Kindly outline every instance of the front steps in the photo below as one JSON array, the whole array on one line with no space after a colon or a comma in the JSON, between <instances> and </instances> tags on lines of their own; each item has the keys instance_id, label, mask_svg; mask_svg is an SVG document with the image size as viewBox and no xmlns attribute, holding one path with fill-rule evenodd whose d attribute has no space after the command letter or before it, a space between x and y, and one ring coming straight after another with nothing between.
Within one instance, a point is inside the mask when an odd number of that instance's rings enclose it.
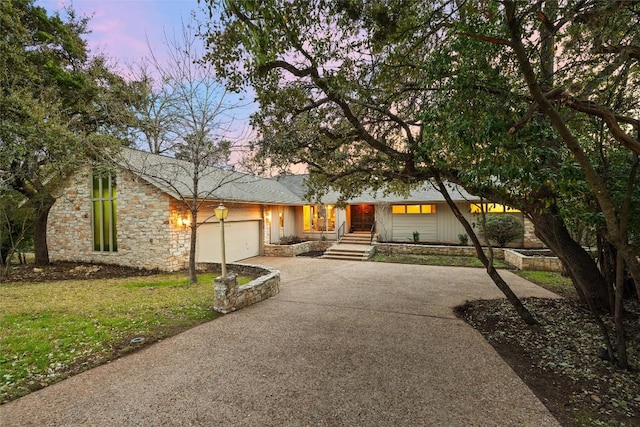
<instances>
[{"instance_id":1,"label":"front steps","mask_svg":"<svg viewBox=\"0 0 640 427\"><path fill-rule=\"evenodd\" d=\"M373 255L375 248L372 244L371 234L368 232L355 232L345 234L340 240L340 241L327 249L321 258L328 259L359 261L366 261ZM373 242L377 241L377 236L374 236Z\"/></svg>"},{"instance_id":2,"label":"front steps","mask_svg":"<svg viewBox=\"0 0 640 427\"><path fill-rule=\"evenodd\" d=\"M347 244L339 243L328 248L321 257L325 259L347 260L356 261L365 261L374 253L374 246L359 244Z\"/></svg>"},{"instance_id":3,"label":"front steps","mask_svg":"<svg viewBox=\"0 0 640 427\"><path fill-rule=\"evenodd\" d=\"M343 235L339 242L341 244L345 244L366 245L368 246L377 241L377 235L374 234L373 241L371 237L371 233L367 232L354 232Z\"/></svg>"}]
</instances>

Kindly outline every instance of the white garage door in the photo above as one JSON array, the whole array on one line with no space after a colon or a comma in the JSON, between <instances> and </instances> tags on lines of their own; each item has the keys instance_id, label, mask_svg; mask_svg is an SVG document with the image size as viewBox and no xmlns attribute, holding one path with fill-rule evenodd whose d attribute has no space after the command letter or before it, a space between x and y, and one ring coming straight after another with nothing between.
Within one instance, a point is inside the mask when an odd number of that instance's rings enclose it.
<instances>
[{"instance_id":1,"label":"white garage door","mask_svg":"<svg viewBox=\"0 0 640 427\"><path fill-rule=\"evenodd\" d=\"M259 255L260 249L260 221L225 222L225 253L227 262L232 262ZM220 224L216 223L203 224L198 228L197 241L197 251L196 256L197 262L221 262L221 254Z\"/></svg>"}]
</instances>

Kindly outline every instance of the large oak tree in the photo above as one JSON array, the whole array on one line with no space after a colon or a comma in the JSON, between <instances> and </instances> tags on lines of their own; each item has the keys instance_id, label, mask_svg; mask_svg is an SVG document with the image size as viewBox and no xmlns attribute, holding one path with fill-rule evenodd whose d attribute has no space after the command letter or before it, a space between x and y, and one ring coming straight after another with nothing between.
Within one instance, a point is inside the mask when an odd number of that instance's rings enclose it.
<instances>
[{"instance_id":1,"label":"large oak tree","mask_svg":"<svg viewBox=\"0 0 640 427\"><path fill-rule=\"evenodd\" d=\"M539 237L560 256L583 300L595 309L609 309L609 285L594 260L567 227L567 220L586 217L624 256L632 273L635 267L629 239L621 238L621 204L615 201L613 182L595 178L588 166L614 157L621 162L613 167L621 177L631 170L637 139L626 126L634 126L637 72L637 3L627 2L581 1L551 2L413 1L268 1L258 6L252 1L211 2L211 8L223 18L210 26L209 39L217 48L208 59L237 86L252 85L262 106L252 121L262 135L257 155L272 164L307 163L318 180L340 188L346 197L364 187L396 189L399 182L411 184L437 176L459 183L475 194L520 208L534 222ZM619 189L633 187L633 174L628 174ZM581 160L576 141L586 150L587 161ZM575 209L591 208L588 215Z\"/></svg>"},{"instance_id":2,"label":"large oak tree","mask_svg":"<svg viewBox=\"0 0 640 427\"><path fill-rule=\"evenodd\" d=\"M0 2L0 178L8 188L21 194L35 211L34 238L35 260L37 264L49 263L46 236L47 216L55 200L55 190L64 178L106 146L117 144L128 119L126 105L134 99L124 80L109 70L104 59L99 56L90 56L83 36L87 31L87 19L77 17L72 9L66 11L68 16L65 20L58 14L48 15L45 9L34 5L34 0L10 0Z\"/></svg>"}]
</instances>

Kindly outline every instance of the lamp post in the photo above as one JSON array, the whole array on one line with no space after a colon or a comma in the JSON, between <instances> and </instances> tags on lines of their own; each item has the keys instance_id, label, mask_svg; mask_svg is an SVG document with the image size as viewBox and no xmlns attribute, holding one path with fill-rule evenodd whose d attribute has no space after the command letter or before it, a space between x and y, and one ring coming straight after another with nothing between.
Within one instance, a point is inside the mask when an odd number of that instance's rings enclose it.
<instances>
[{"instance_id":1,"label":"lamp post","mask_svg":"<svg viewBox=\"0 0 640 427\"><path fill-rule=\"evenodd\" d=\"M221 203L214 211L216 215L220 222L221 238L221 275L224 279L227 275L226 262L225 245L224 222L228 215L228 208Z\"/></svg>"}]
</instances>

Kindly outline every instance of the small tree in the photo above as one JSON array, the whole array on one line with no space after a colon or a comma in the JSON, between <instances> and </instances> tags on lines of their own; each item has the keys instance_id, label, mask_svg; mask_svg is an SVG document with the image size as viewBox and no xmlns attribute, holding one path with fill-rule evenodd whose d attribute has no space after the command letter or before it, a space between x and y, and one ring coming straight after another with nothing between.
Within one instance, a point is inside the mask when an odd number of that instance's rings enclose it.
<instances>
[{"instance_id":1,"label":"small tree","mask_svg":"<svg viewBox=\"0 0 640 427\"><path fill-rule=\"evenodd\" d=\"M524 229L523 224L518 219L511 215L503 215L493 214L491 215L486 215L482 229L485 238L497 242L500 247L504 247L507 243L521 239L523 235Z\"/></svg>"},{"instance_id":2,"label":"small tree","mask_svg":"<svg viewBox=\"0 0 640 427\"><path fill-rule=\"evenodd\" d=\"M140 153L125 152L125 157L120 158L134 173L150 177L168 187L190 212L190 226L189 275L191 283L197 283L196 268L197 229L201 224L199 214L203 206L210 203L216 191L227 185L246 183L249 178L226 167L235 143L230 140L238 127L236 116L244 105L234 94L226 89L211 67L198 64L204 52L195 31L196 22L183 23L179 33L166 33L163 42L167 59L163 60L149 47L149 58L138 66L138 71L133 70L144 89L145 97L138 110L138 129L144 147L154 154L162 154L174 157L176 162Z\"/></svg>"}]
</instances>

